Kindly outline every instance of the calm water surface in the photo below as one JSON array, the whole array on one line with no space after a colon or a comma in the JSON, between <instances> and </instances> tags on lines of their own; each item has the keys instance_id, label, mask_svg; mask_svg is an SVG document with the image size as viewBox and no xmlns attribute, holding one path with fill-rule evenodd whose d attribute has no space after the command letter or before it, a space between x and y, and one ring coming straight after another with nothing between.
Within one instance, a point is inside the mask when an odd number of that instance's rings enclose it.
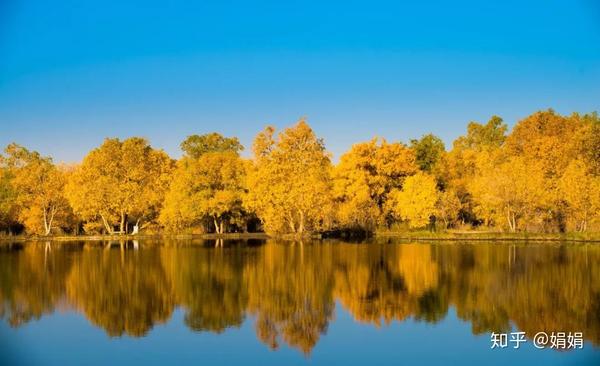
<instances>
[{"instance_id":1,"label":"calm water surface","mask_svg":"<svg viewBox=\"0 0 600 366\"><path fill-rule=\"evenodd\" d=\"M439 244L408 244L392 241L355 244L330 241L315 243L225 241L219 248L212 242L137 242L103 246L96 243L59 244L28 243L0 251L0 363L5 364L92 365L139 364L254 364L258 365L353 364L539 364L600 365L600 245L447 243ZM531 337L540 332L583 332L584 349L562 351L534 348ZM490 332L507 332L526 331L526 341L519 349L491 349Z\"/></svg>"}]
</instances>

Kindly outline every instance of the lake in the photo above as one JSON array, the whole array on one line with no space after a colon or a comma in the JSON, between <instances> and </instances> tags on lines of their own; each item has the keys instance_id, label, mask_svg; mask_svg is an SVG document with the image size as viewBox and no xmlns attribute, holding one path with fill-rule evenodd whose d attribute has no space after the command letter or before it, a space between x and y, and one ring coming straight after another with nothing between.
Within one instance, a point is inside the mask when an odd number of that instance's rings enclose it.
<instances>
[{"instance_id":1,"label":"lake","mask_svg":"<svg viewBox=\"0 0 600 366\"><path fill-rule=\"evenodd\" d=\"M499 364L579 365L600 364L600 246L596 244L448 242L410 244L390 239L375 239L362 243L348 243L332 240L316 242L164 240L131 242L23 243L0 249L0 363L13 365L224 364L281 365ZM505 333L507 342L493 344L492 331L498 342Z\"/></svg>"}]
</instances>

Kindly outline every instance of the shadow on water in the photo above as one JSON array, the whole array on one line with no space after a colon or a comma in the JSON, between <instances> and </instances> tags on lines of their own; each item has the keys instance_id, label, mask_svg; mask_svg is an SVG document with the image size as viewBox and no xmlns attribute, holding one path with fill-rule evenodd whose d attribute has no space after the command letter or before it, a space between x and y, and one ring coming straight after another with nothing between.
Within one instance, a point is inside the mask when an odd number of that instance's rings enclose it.
<instances>
[{"instance_id":1,"label":"shadow on water","mask_svg":"<svg viewBox=\"0 0 600 366\"><path fill-rule=\"evenodd\" d=\"M458 317L470 323L473 334L508 331L514 326L530 335L542 331L584 332L586 341L600 346L600 247L591 245L439 244L404 244L371 240L369 244L348 244L339 240L316 242L282 242L259 240L199 240L156 242L130 240L101 242L17 244L0 249L0 316L14 328L65 307L84 314L88 320L111 336L145 336L155 325L168 322L177 306L184 309L184 323L191 331L220 333L232 327L239 327L249 315L255 318L255 337L274 350L284 343L308 355L334 319L335 304L339 303L356 321L378 327L396 321L411 319L431 323L441 322L453 307Z\"/></svg>"}]
</instances>

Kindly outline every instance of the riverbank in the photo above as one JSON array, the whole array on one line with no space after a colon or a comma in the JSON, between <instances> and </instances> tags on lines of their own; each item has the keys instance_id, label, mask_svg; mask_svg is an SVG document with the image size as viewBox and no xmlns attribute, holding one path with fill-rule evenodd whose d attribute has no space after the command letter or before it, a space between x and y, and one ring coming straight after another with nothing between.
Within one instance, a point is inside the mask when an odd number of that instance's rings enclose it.
<instances>
[{"instance_id":1,"label":"riverbank","mask_svg":"<svg viewBox=\"0 0 600 366\"><path fill-rule=\"evenodd\" d=\"M564 241L575 242L600 242L600 233L596 232L588 232L582 233L578 232L568 233L535 233L523 232L515 233L499 232L467 231L454 231L436 232L424 231L404 232L382 231L378 231L374 233L374 237L391 238L405 240L418 241L422 240L427 241L435 240L450 241L537 241L541 242L545 241L556 242Z\"/></svg>"},{"instance_id":2,"label":"riverbank","mask_svg":"<svg viewBox=\"0 0 600 366\"><path fill-rule=\"evenodd\" d=\"M523 241L552 242L600 242L600 233L517 233L470 231L447 231L441 232L419 231L375 231L372 236L376 238L391 238L410 241ZM85 241L98 242L114 241L153 240L264 240L268 239L293 240L305 239L310 240L321 240L321 234L310 235L300 238L292 234L287 234L274 236L263 233L237 233L215 234L161 234L114 235L74 235L40 236L20 235L12 236L0 235L0 244L13 243L20 243L29 241L36 242L53 242L72 243Z\"/></svg>"},{"instance_id":3,"label":"riverbank","mask_svg":"<svg viewBox=\"0 0 600 366\"><path fill-rule=\"evenodd\" d=\"M250 240L254 239L263 240L270 238L266 233L227 233L225 234L147 234L125 235L71 235L41 236L19 235L10 236L6 235L0 236L0 242L22 242L31 241L42 242L46 241L57 242L63 242L100 241L154 240L161 239L184 240L215 240L219 239L226 240Z\"/></svg>"}]
</instances>

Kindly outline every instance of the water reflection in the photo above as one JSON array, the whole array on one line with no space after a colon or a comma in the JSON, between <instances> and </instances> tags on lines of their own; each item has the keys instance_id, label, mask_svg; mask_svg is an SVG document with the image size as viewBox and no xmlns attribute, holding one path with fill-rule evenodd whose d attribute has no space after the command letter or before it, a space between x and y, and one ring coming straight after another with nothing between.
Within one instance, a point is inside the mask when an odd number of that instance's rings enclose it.
<instances>
[{"instance_id":1,"label":"water reflection","mask_svg":"<svg viewBox=\"0 0 600 366\"><path fill-rule=\"evenodd\" d=\"M336 300L359 322L380 326L409 318L435 323L444 318L450 307L454 307L459 317L470 322L474 334L508 331L514 326L530 335L540 331L584 332L585 341L600 345L600 246L587 245L407 244L372 243L368 244L318 243L230 242L189 245L179 242L158 243L129 243L97 246L84 243L64 245L44 243L24 246L19 250L0 251L0 316L15 327L60 309L72 309L85 315L90 322L103 329L111 336L144 336L154 325L168 321L176 307L184 308L186 325L191 331L219 333L242 324L246 316L254 317L256 337L274 350L283 343L309 354L333 320Z\"/></svg>"}]
</instances>

